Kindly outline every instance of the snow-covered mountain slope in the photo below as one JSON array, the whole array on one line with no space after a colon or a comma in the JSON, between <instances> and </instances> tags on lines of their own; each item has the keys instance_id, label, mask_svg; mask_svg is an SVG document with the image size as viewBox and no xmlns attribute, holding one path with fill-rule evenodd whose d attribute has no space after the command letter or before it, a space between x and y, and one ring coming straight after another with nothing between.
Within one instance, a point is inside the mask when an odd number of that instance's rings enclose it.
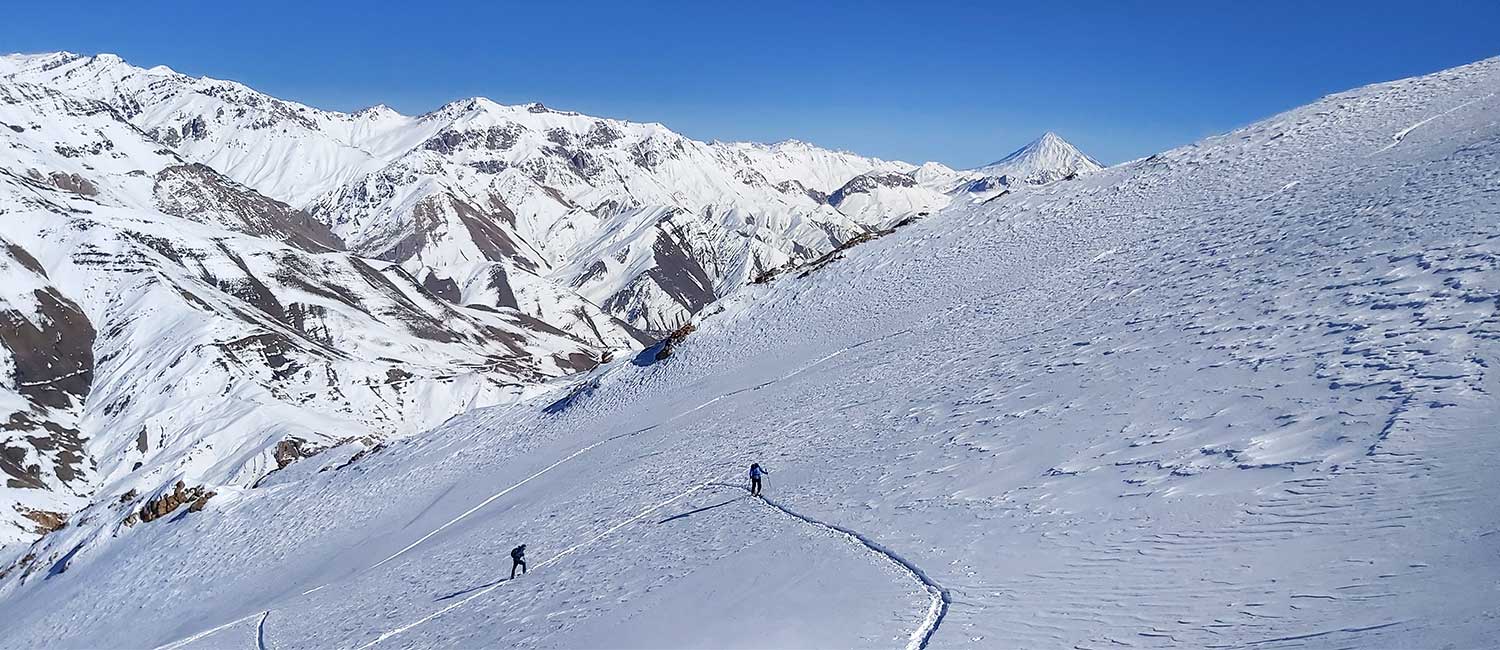
<instances>
[{"instance_id":1,"label":"snow-covered mountain slope","mask_svg":"<svg viewBox=\"0 0 1500 650\"><path fill-rule=\"evenodd\" d=\"M547 380L588 368L607 355L637 349L644 343L628 327L583 304L576 295L555 297L545 309L555 325L518 310L515 301L466 306L453 281L414 277L401 268L337 251L341 240L312 217L161 147L110 105L43 86L0 81L0 237L8 243L0 280L5 287L5 328L0 334L9 360L0 381L10 421L2 438L6 484L0 499L0 544L33 539L36 510L65 515L96 493L143 495L125 502L134 508L180 481L219 490L244 488L305 453L337 446L345 456L394 436L427 429L462 411L521 398Z\"/></svg>"},{"instance_id":2,"label":"snow-covered mountain slope","mask_svg":"<svg viewBox=\"0 0 1500 650\"><path fill-rule=\"evenodd\" d=\"M482 98L456 101L420 117L403 116L382 105L350 114L326 111L270 97L234 82L184 76L165 68L140 69L112 55L85 56L58 53L0 58L0 76L106 102L163 145L188 160L203 163L260 192L311 213L358 254L399 263L413 276L454 280L530 276L498 292L514 294L521 305L546 304L573 291L568 311L589 311L589 303L652 334L662 335L767 269L815 258L884 224L945 205L962 182L974 176L931 164L918 167L790 141L769 145L694 141L658 125L597 118L534 104L506 107Z\"/></svg>"},{"instance_id":3,"label":"snow-covered mountain slope","mask_svg":"<svg viewBox=\"0 0 1500 650\"><path fill-rule=\"evenodd\" d=\"M664 361L652 351L605 366L564 394L466 415L334 471L304 460L265 488L112 538L127 510L101 501L76 525L45 537L0 583L3 647L654 647L1486 647L1500 632L1492 610L1500 525L1495 367L1500 367L1500 203L1500 58L1416 79L1355 89L1193 146L977 205L964 202L859 247L805 277L787 275L710 308ZM745 498L742 472L754 460L770 468L765 500ZM530 573L508 580L508 549L527 543Z\"/></svg>"},{"instance_id":4,"label":"snow-covered mountain slope","mask_svg":"<svg viewBox=\"0 0 1500 650\"><path fill-rule=\"evenodd\" d=\"M1103 166L1054 133L1049 131L1039 138L997 161L970 171L984 179L1000 179L1006 185L1027 184L1044 184L1063 179L1076 174L1086 174L1100 171Z\"/></svg>"}]
</instances>

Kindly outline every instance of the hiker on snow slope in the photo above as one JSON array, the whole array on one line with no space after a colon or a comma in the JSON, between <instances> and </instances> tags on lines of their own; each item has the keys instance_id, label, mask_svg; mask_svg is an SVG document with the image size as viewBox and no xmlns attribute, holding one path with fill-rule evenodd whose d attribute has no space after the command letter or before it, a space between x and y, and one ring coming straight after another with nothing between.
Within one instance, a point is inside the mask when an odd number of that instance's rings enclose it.
<instances>
[{"instance_id":1,"label":"hiker on snow slope","mask_svg":"<svg viewBox=\"0 0 1500 650\"><path fill-rule=\"evenodd\" d=\"M524 553L527 545L523 544L513 549L510 554L513 560L513 564L510 578L514 580L517 567L519 567L523 576L526 572L526 563L524 559Z\"/></svg>"},{"instance_id":2,"label":"hiker on snow slope","mask_svg":"<svg viewBox=\"0 0 1500 650\"><path fill-rule=\"evenodd\" d=\"M762 476L771 473L760 467L758 463L752 463L749 470L749 474L751 485L751 496L760 496L762 487Z\"/></svg>"}]
</instances>

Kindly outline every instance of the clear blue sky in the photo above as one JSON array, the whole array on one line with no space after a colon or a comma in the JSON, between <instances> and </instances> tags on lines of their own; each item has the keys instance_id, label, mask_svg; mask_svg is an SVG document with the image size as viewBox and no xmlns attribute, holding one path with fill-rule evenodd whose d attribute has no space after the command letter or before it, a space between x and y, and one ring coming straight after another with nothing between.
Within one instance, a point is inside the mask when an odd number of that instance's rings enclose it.
<instances>
[{"instance_id":1,"label":"clear blue sky","mask_svg":"<svg viewBox=\"0 0 1500 650\"><path fill-rule=\"evenodd\" d=\"M1105 162L1118 162L1198 139L1353 86L1419 74L1500 54L1500 1L1228 2L1183 0L1092 2L714 2L651 3L595 2L458 3L369 0L336 7L315 1L239 3L12 2L2 11L0 51L114 52L141 66L166 64L182 72L238 80L271 94L325 108L347 110L383 102L405 113L422 113L450 100L480 94L504 103L536 102L597 115L659 122L695 138L770 141L794 138L882 157L939 161L962 167L990 162L1050 128Z\"/></svg>"}]
</instances>

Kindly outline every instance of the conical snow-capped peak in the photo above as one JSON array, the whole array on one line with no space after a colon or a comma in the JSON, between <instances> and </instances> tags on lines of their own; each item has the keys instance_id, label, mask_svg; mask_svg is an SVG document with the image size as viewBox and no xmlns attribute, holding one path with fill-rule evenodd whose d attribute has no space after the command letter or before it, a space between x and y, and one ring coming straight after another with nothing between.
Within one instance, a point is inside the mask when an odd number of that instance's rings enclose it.
<instances>
[{"instance_id":1,"label":"conical snow-capped peak","mask_svg":"<svg viewBox=\"0 0 1500 650\"><path fill-rule=\"evenodd\" d=\"M1085 154L1051 130L1035 140L999 160L973 170L983 175L991 177L1007 177L1013 181L1033 183L1045 183L1061 179L1073 174L1089 173L1103 168L1102 164Z\"/></svg>"}]
</instances>

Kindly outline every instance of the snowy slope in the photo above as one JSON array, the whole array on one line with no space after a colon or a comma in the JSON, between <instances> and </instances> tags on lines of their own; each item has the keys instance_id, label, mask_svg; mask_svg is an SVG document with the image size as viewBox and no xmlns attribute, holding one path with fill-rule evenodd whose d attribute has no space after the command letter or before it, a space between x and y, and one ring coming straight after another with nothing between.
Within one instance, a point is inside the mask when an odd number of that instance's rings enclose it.
<instances>
[{"instance_id":1,"label":"snowy slope","mask_svg":"<svg viewBox=\"0 0 1500 650\"><path fill-rule=\"evenodd\" d=\"M667 360L622 359L539 400L469 414L334 471L299 473L236 500L111 538L125 509L102 503L84 514L93 522L48 535L0 584L1 645L220 647L1487 647L1500 632L1492 612L1500 514L1495 508L1500 348L1500 204L1500 58L1429 76L1357 89L1192 146L976 206L962 203L858 248L808 277L785 276L708 310ZM766 501L744 497L742 473L751 460L771 468ZM508 581L508 549L527 542L532 572Z\"/></svg>"}]
</instances>

